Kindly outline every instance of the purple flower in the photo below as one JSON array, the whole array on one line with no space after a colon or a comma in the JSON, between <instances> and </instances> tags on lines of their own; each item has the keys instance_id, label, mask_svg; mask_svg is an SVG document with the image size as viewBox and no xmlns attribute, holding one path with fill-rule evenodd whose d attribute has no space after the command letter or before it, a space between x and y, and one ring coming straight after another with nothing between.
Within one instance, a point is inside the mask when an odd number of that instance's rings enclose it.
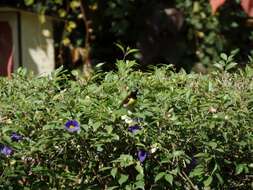
<instances>
[{"instance_id":1,"label":"purple flower","mask_svg":"<svg viewBox=\"0 0 253 190\"><path fill-rule=\"evenodd\" d=\"M143 150L139 150L138 153L138 158L141 163L145 161L143 160L145 160L147 156L147 152Z\"/></svg>"},{"instance_id":2,"label":"purple flower","mask_svg":"<svg viewBox=\"0 0 253 190\"><path fill-rule=\"evenodd\" d=\"M70 132L76 132L80 130L80 127L78 121L74 120L68 120L65 124L66 131L67 130Z\"/></svg>"},{"instance_id":3,"label":"purple flower","mask_svg":"<svg viewBox=\"0 0 253 190\"><path fill-rule=\"evenodd\" d=\"M13 149L7 146L3 145L2 145L0 149L0 152L6 156L8 156L12 154L13 153Z\"/></svg>"},{"instance_id":4,"label":"purple flower","mask_svg":"<svg viewBox=\"0 0 253 190\"><path fill-rule=\"evenodd\" d=\"M23 139L24 138L20 135L14 132L11 134L11 140L17 142Z\"/></svg>"},{"instance_id":5,"label":"purple flower","mask_svg":"<svg viewBox=\"0 0 253 190\"><path fill-rule=\"evenodd\" d=\"M132 126L128 127L128 131L132 133L136 133L137 131L141 129L141 127L137 125Z\"/></svg>"},{"instance_id":6,"label":"purple flower","mask_svg":"<svg viewBox=\"0 0 253 190\"><path fill-rule=\"evenodd\" d=\"M195 157L192 157L190 162L187 166L187 168L190 172L191 171L198 165L198 163Z\"/></svg>"}]
</instances>

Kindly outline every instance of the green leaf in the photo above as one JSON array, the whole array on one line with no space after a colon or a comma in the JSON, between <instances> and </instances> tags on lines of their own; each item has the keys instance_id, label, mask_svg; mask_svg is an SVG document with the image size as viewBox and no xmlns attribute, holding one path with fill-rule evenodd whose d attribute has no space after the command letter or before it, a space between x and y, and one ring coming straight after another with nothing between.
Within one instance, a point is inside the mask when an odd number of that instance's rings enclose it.
<instances>
[{"instance_id":1,"label":"green leaf","mask_svg":"<svg viewBox=\"0 0 253 190\"><path fill-rule=\"evenodd\" d=\"M34 2L34 0L24 0L26 6L29 6L33 4Z\"/></svg>"},{"instance_id":2,"label":"green leaf","mask_svg":"<svg viewBox=\"0 0 253 190\"><path fill-rule=\"evenodd\" d=\"M110 134L111 134L113 130L112 126L105 126L106 131Z\"/></svg>"},{"instance_id":3,"label":"green leaf","mask_svg":"<svg viewBox=\"0 0 253 190\"><path fill-rule=\"evenodd\" d=\"M196 167L192 172L191 171L189 176L192 177L197 176L201 176L204 172L204 171L203 167Z\"/></svg>"},{"instance_id":4,"label":"green leaf","mask_svg":"<svg viewBox=\"0 0 253 190\"><path fill-rule=\"evenodd\" d=\"M98 130L102 125L101 122L94 122L96 123L92 124L92 127L94 132Z\"/></svg>"},{"instance_id":5,"label":"green leaf","mask_svg":"<svg viewBox=\"0 0 253 190\"><path fill-rule=\"evenodd\" d=\"M132 155L123 154L119 156L121 157L116 160L120 163L121 167L127 167L133 164L134 164L134 160L132 156Z\"/></svg>"},{"instance_id":6,"label":"green leaf","mask_svg":"<svg viewBox=\"0 0 253 190\"><path fill-rule=\"evenodd\" d=\"M221 53L220 56L224 61L227 61L228 57L225 53Z\"/></svg>"},{"instance_id":7,"label":"green leaf","mask_svg":"<svg viewBox=\"0 0 253 190\"><path fill-rule=\"evenodd\" d=\"M163 178L166 173L165 172L161 172L157 174L155 178L155 182L159 181L162 177Z\"/></svg>"},{"instance_id":8,"label":"green leaf","mask_svg":"<svg viewBox=\"0 0 253 190\"><path fill-rule=\"evenodd\" d=\"M172 185L173 183L173 176L170 174L165 174L164 178L166 178L164 179Z\"/></svg>"},{"instance_id":9,"label":"green leaf","mask_svg":"<svg viewBox=\"0 0 253 190\"><path fill-rule=\"evenodd\" d=\"M67 12L63 9L59 9L58 11L58 15L62 18L66 16L67 14Z\"/></svg>"},{"instance_id":10,"label":"green leaf","mask_svg":"<svg viewBox=\"0 0 253 190\"><path fill-rule=\"evenodd\" d=\"M136 53L140 51L137 49L131 49L127 51L125 56L127 56L133 53Z\"/></svg>"},{"instance_id":11,"label":"green leaf","mask_svg":"<svg viewBox=\"0 0 253 190\"><path fill-rule=\"evenodd\" d=\"M215 63L214 66L215 67L219 70L222 71L224 70L224 66L223 65L219 63Z\"/></svg>"},{"instance_id":12,"label":"green leaf","mask_svg":"<svg viewBox=\"0 0 253 190\"><path fill-rule=\"evenodd\" d=\"M76 70L72 70L71 73L73 76L78 77L80 75L78 71Z\"/></svg>"},{"instance_id":13,"label":"green leaf","mask_svg":"<svg viewBox=\"0 0 253 190\"><path fill-rule=\"evenodd\" d=\"M111 190L118 189L118 186L111 186L113 187L108 187L107 190Z\"/></svg>"},{"instance_id":14,"label":"green leaf","mask_svg":"<svg viewBox=\"0 0 253 190\"><path fill-rule=\"evenodd\" d=\"M213 170L211 174L212 176L218 168L218 164L216 162Z\"/></svg>"},{"instance_id":15,"label":"green leaf","mask_svg":"<svg viewBox=\"0 0 253 190\"><path fill-rule=\"evenodd\" d=\"M209 92L213 91L213 85L211 81L209 81L208 84L208 90Z\"/></svg>"},{"instance_id":16,"label":"green leaf","mask_svg":"<svg viewBox=\"0 0 253 190\"><path fill-rule=\"evenodd\" d=\"M217 147L217 143L215 142L209 142L208 145L213 149L215 149Z\"/></svg>"},{"instance_id":17,"label":"green leaf","mask_svg":"<svg viewBox=\"0 0 253 190\"><path fill-rule=\"evenodd\" d=\"M178 157L185 154L184 151L174 151L173 154L174 157Z\"/></svg>"},{"instance_id":18,"label":"green leaf","mask_svg":"<svg viewBox=\"0 0 253 190\"><path fill-rule=\"evenodd\" d=\"M210 156L208 153L199 153L195 155L194 156L194 157L199 158L206 158Z\"/></svg>"},{"instance_id":19,"label":"green leaf","mask_svg":"<svg viewBox=\"0 0 253 190\"><path fill-rule=\"evenodd\" d=\"M173 170L169 171L170 173L176 176L180 171L178 167Z\"/></svg>"},{"instance_id":20,"label":"green leaf","mask_svg":"<svg viewBox=\"0 0 253 190\"><path fill-rule=\"evenodd\" d=\"M54 2L57 4L62 4L63 2L63 0L55 0Z\"/></svg>"},{"instance_id":21,"label":"green leaf","mask_svg":"<svg viewBox=\"0 0 253 190\"><path fill-rule=\"evenodd\" d=\"M117 43L114 44L121 50L123 54L125 54L125 50L123 46L121 44Z\"/></svg>"},{"instance_id":22,"label":"green leaf","mask_svg":"<svg viewBox=\"0 0 253 190\"><path fill-rule=\"evenodd\" d=\"M223 185L224 181L220 174L219 173L215 173L215 174L217 178L221 185L222 183Z\"/></svg>"},{"instance_id":23,"label":"green leaf","mask_svg":"<svg viewBox=\"0 0 253 190\"><path fill-rule=\"evenodd\" d=\"M136 180L139 181L144 179L144 175L139 173L136 177Z\"/></svg>"},{"instance_id":24,"label":"green leaf","mask_svg":"<svg viewBox=\"0 0 253 190\"><path fill-rule=\"evenodd\" d=\"M209 187L212 182L213 178L214 177L210 176L207 178L208 179L204 181L204 185L205 187Z\"/></svg>"},{"instance_id":25,"label":"green leaf","mask_svg":"<svg viewBox=\"0 0 253 190\"><path fill-rule=\"evenodd\" d=\"M244 164L239 164L237 165L236 166L236 175L237 175L243 172L244 166Z\"/></svg>"},{"instance_id":26,"label":"green leaf","mask_svg":"<svg viewBox=\"0 0 253 190\"><path fill-rule=\"evenodd\" d=\"M111 171L111 174L113 178L115 178L117 174L118 169L117 168L113 168Z\"/></svg>"},{"instance_id":27,"label":"green leaf","mask_svg":"<svg viewBox=\"0 0 253 190\"><path fill-rule=\"evenodd\" d=\"M145 184L143 180L139 180L141 181L138 181L134 183L135 185L135 189L140 189L144 190L145 188Z\"/></svg>"},{"instance_id":28,"label":"green leaf","mask_svg":"<svg viewBox=\"0 0 253 190\"><path fill-rule=\"evenodd\" d=\"M233 62L229 63L227 66L226 64L225 70L228 71L231 69L235 68L238 64L239 63Z\"/></svg>"},{"instance_id":29,"label":"green leaf","mask_svg":"<svg viewBox=\"0 0 253 190\"><path fill-rule=\"evenodd\" d=\"M111 169L111 167L103 167L98 170L100 171L105 171Z\"/></svg>"},{"instance_id":30,"label":"green leaf","mask_svg":"<svg viewBox=\"0 0 253 190\"><path fill-rule=\"evenodd\" d=\"M130 185L126 185L125 188L125 190L132 190L132 186Z\"/></svg>"},{"instance_id":31,"label":"green leaf","mask_svg":"<svg viewBox=\"0 0 253 190\"><path fill-rule=\"evenodd\" d=\"M70 6L72 9L76 9L80 7L80 5L81 5L79 0L73 0L70 2Z\"/></svg>"},{"instance_id":32,"label":"green leaf","mask_svg":"<svg viewBox=\"0 0 253 190\"><path fill-rule=\"evenodd\" d=\"M69 21L66 26L66 30L69 32L70 32L75 28L77 27L76 23L72 21Z\"/></svg>"},{"instance_id":33,"label":"green leaf","mask_svg":"<svg viewBox=\"0 0 253 190\"><path fill-rule=\"evenodd\" d=\"M230 53L232 57L233 57L239 53L240 49L238 48L233 50L230 52Z\"/></svg>"},{"instance_id":34,"label":"green leaf","mask_svg":"<svg viewBox=\"0 0 253 190\"><path fill-rule=\"evenodd\" d=\"M136 166L135 167L135 168L139 173L143 175L144 173L143 168L140 164L140 162L137 162Z\"/></svg>"},{"instance_id":35,"label":"green leaf","mask_svg":"<svg viewBox=\"0 0 253 190\"><path fill-rule=\"evenodd\" d=\"M119 177L118 183L121 185L127 181L128 179L128 175L122 174L120 174L120 179Z\"/></svg>"}]
</instances>

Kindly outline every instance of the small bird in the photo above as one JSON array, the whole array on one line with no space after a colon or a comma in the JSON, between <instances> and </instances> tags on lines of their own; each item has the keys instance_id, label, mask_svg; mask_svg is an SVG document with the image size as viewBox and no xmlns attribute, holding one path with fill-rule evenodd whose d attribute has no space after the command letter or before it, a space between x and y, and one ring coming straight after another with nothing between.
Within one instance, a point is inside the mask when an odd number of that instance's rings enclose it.
<instances>
[{"instance_id":1,"label":"small bird","mask_svg":"<svg viewBox=\"0 0 253 190\"><path fill-rule=\"evenodd\" d=\"M123 105L123 107L128 107L132 105L136 102L138 93L138 92L137 88L136 90L131 91L122 102L121 105Z\"/></svg>"}]
</instances>

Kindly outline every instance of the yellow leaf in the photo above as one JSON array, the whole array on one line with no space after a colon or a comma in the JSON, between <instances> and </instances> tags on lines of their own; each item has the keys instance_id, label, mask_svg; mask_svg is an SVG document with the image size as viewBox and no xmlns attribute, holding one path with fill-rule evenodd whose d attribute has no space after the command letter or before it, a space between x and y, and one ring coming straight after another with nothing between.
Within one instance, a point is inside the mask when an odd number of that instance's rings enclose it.
<instances>
[{"instance_id":1,"label":"yellow leaf","mask_svg":"<svg viewBox=\"0 0 253 190\"><path fill-rule=\"evenodd\" d=\"M63 9L59 9L58 12L59 16L62 18L66 16L67 14L65 10Z\"/></svg>"},{"instance_id":2,"label":"yellow leaf","mask_svg":"<svg viewBox=\"0 0 253 190\"><path fill-rule=\"evenodd\" d=\"M69 21L66 28L67 31L70 32L75 28L76 28L76 23L72 21Z\"/></svg>"},{"instance_id":3,"label":"yellow leaf","mask_svg":"<svg viewBox=\"0 0 253 190\"><path fill-rule=\"evenodd\" d=\"M40 14L39 16L39 20L42 24L46 22L46 19L44 14Z\"/></svg>"},{"instance_id":4,"label":"yellow leaf","mask_svg":"<svg viewBox=\"0 0 253 190\"><path fill-rule=\"evenodd\" d=\"M66 37L62 40L62 43L66 46L70 44L70 39Z\"/></svg>"},{"instance_id":5,"label":"yellow leaf","mask_svg":"<svg viewBox=\"0 0 253 190\"><path fill-rule=\"evenodd\" d=\"M80 7L80 1L78 0L74 0L76 1L72 1L70 4L70 7L73 9L75 9L79 7Z\"/></svg>"},{"instance_id":6,"label":"yellow leaf","mask_svg":"<svg viewBox=\"0 0 253 190\"><path fill-rule=\"evenodd\" d=\"M97 3L93 3L95 4L89 6L89 7L92 11L96 11L98 8L98 7Z\"/></svg>"}]
</instances>

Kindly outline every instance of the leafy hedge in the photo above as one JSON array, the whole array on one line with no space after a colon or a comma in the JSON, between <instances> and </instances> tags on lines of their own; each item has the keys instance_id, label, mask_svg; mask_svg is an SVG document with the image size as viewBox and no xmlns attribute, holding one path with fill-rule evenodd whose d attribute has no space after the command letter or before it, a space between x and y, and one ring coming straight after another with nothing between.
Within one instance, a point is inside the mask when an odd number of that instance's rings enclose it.
<instances>
[{"instance_id":1,"label":"leafy hedge","mask_svg":"<svg viewBox=\"0 0 253 190\"><path fill-rule=\"evenodd\" d=\"M79 80L75 81L66 80L66 76L57 70L51 77L33 77L20 71L14 76L13 80L0 79L0 142L1 146L0 175L0 189L205 189L244 189L252 187L253 159L253 84L252 80L253 70L247 67L245 71L236 74L222 73L213 73L205 76L193 74L188 75L183 72L176 74L169 68L155 68L151 73L144 73L133 70L134 61L117 61L118 71L95 75L87 82ZM125 100L128 95L132 96L129 101Z\"/></svg>"}]
</instances>

